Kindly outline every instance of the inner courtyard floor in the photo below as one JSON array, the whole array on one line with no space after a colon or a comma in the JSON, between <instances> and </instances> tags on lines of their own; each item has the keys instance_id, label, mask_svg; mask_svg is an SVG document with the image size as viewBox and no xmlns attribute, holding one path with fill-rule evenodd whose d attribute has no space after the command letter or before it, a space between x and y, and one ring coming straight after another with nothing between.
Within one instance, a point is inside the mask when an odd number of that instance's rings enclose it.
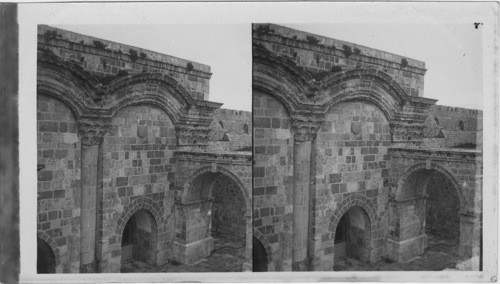
<instances>
[{"instance_id":1,"label":"inner courtyard floor","mask_svg":"<svg viewBox=\"0 0 500 284\"><path fill-rule=\"evenodd\" d=\"M337 261L334 266L334 271L441 271L450 268L454 268L458 260L458 238L439 234L435 234L433 235L428 235L428 247L425 253L410 260L401 263L395 262L380 261L375 263L365 263L352 258L347 258Z\"/></svg>"},{"instance_id":2,"label":"inner courtyard floor","mask_svg":"<svg viewBox=\"0 0 500 284\"><path fill-rule=\"evenodd\" d=\"M155 266L136 260L122 264L121 272L126 273L138 273L145 272L149 273L162 272L237 272L242 271L243 264L245 260L245 240L224 235L213 236L214 240L214 249L211 255L206 258L192 264L180 264L173 262L171 262L161 266Z\"/></svg>"}]
</instances>

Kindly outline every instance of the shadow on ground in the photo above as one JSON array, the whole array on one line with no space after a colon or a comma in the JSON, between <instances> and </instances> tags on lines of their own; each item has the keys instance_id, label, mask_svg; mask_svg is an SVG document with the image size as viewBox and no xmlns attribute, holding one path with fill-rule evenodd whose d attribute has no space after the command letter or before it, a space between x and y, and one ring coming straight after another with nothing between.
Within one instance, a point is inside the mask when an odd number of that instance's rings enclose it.
<instances>
[{"instance_id":1,"label":"shadow on ground","mask_svg":"<svg viewBox=\"0 0 500 284\"><path fill-rule=\"evenodd\" d=\"M364 263L352 258L348 258L335 262L334 271L441 271L450 268L454 268L458 260L458 239L449 237L445 235L428 235L428 247L425 253L412 259L402 263L394 262L390 263L385 261L381 261L374 263Z\"/></svg>"},{"instance_id":2,"label":"shadow on ground","mask_svg":"<svg viewBox=\"0 0 500 284\"><path fill-rule=\"evenodd\" d=\"M214 236L214 250L210 256L195 263L187 265L188 264L180 264L170 263L160 266L155 266L139 261L134 261L123 264L121 272L126 273L144 273L167 272L237 272L242 271L242 267L245 259L245 240L228 236L222 236Z\"/></svg>"}]
</instances>

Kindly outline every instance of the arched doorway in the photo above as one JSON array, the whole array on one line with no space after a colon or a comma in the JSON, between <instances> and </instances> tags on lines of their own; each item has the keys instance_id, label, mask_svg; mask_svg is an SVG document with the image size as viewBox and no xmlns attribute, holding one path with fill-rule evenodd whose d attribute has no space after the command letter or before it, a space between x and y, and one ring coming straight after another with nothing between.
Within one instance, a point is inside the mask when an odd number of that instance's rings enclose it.
<instances>
[{"instance_id":1,"label":"arched doorway","mask_svg":"<svg viewBox=\"0 0 500 284\"><path fill-rule=\"evenodd\" d=\"M447 171L438 165L415 165L401 180L398 194L393 202L392 224L397 229L393 235L397 242L408 244L408 250L395 250L394 260L405 261L423 253L430 254L445 254L450 262L456 262L458 257L461 229L459 213L461 204L460 189L454 177Z\"/></svg>"},{"instance_id":2,"label":"arched doorway","mask_svg":"<svg viewBox=\"0 0 500 284\"><path fill-rule=\"evenodd\" d=\"M257 238L253 237L252 250L252 266L253 272L263 272L268 271L268 258L267 253L264 247L260 241Z\"/></svg>"},{"instance_id":3,"label":"arched doorway","mask_svg":"<svg viewBox=\"0 0 500 284\"><path fill-rule=\"evenodd\" d=\"M353 206L342 216L337 225L335 233L334 246L334 251L335 263L351 258L364 262L370 262L371 232L371 224L367 213L360 206Z\"/></svg>"},{"instance_id":4,"label":"arched doorway","mask_svg":"<svg viewBox=\"0 0 500 284\"><path fill-rule=\"evenodd\" d=\"M55 273L56 271L56 261L54 253L49 245L44 241L38 238L37 239L37 273L40 274Z\"/></svg>"},{"instance_id":5,"label":"arched doorway","mask_svg":"<svg viewBox=\"0 0 500 284\"><path fill-rule=\"evenodd\" d=\"M157 241L157 224L152 214L147 209L140 209L133 214L127 222L123 230L121 245L121 252L122 272L134 272L135 263L138 262L146 263L152 265L156 265L157 251L156 245Z\"/></svg>"},{"instance_id":6,"label":"arched doorway","mask_svg":"<svg viewBox=\"0 0 500 284\"><path fill-rule=\"evenodd\" d=\"M186 184L186 190L181 201L176 208L178 216L184 222L177 222L176 228L180 233L174 243L174 254L176 259L182 263L189 264L203 260L209 260L210 258L223 259L232 265L225 267L213 268L220 272L227 271L243 271L244 264L251 265L251 247L246 243L251 241L250 201L243 185L236 176L224 168L220 168L214 171L211 167L205 167L195 172L190 182Z\"/></svg>"}]
</instances>

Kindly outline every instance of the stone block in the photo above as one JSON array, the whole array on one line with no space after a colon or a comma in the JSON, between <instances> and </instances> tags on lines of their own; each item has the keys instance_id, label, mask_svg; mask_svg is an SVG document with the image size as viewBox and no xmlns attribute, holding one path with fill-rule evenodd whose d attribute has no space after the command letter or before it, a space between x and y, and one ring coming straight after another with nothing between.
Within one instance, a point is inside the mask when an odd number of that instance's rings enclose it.
<instances>
[{"instance_id":1,"label":"stone block","mask_svg":"<svg viewBox=\"0 0 500 284\"><path fill-rule=\"evenodd\" d=\"M175 241L174 241L173 245L173 249L174 259L184 264L190 264L202 259L210 255L213 249L213 237L208 237L191 243L185 244Z\"/></svg>"},{"instance_id":2,"label":"stone block","mask_svg":"<svg viewBox=\"0 0 500 284\"><path fill-rule=\"evenodd\" d=\"M400 241L396 241L392 239L388 239L386 245L387 252L389 257L390 258L398 262L403 262L413 258L424 253L427 246L427 235L423 234L413 238Z\"/></svg>"},{"instance_id":3,"label":"stone block","mask_svg":"<svg viewBox=\"0 0 500 284\"><path fill-rule=\"evenodd\" d=\"M117 178L116 179L116 186L127 186L129 181L128 182L128 177L119 177Z\"/></svg>"},{"instance_id":4,"label":"stone block","mask_svg":"<svg viewBox=\"0 0 500 284\"><path fill-rule=\"evenodd\" d=\"M254 117L253 121L255 129L256 128L271 128L271 119L267 117Z\"/></svg>"}]
</instances>

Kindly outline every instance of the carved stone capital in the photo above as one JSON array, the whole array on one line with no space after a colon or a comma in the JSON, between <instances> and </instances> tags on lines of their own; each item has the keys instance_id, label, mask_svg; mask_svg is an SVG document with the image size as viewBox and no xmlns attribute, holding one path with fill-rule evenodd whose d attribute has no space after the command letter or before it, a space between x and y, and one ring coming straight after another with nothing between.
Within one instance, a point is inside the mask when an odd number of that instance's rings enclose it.
<instances>
[{"instance_id":1,"label":"carved stone capital","mask_svg":"<svg viewBox=\"0 0 500 284\"><path fill-rule=\"evenodd\" d=\"M98 145L101 143L104 136L111 125L110 121L106 120L92 119L80 119L78 122L78 134L80 138L83 145L89 146Z\"/></svg>"},{"instance_id":2,"label":"carved stone capital","mask_svg":"<svg viewBox=\"0 0 500 284\"><path fill-rule=\"evenodd\" d=\"M302 142L313 141L316 137L317 132L319 129L322 121L319 119L314 117L296 116L292 116L292 123L291 127L294 135L294 140Z\"/></svg>"},{"instance_id":3,"label":"carved stone capital","mask_svg":"<svg viewBox=\"0 0 500 284\"><path fill-rule=\"evenodd\" d=\"M197 145L201 146L208 145L208 141L210 129L207 127L203 127L185 126L181 125L176 127L176 136L178 140L178 145L180 146Z\"/></svg>"}]
</instances>

